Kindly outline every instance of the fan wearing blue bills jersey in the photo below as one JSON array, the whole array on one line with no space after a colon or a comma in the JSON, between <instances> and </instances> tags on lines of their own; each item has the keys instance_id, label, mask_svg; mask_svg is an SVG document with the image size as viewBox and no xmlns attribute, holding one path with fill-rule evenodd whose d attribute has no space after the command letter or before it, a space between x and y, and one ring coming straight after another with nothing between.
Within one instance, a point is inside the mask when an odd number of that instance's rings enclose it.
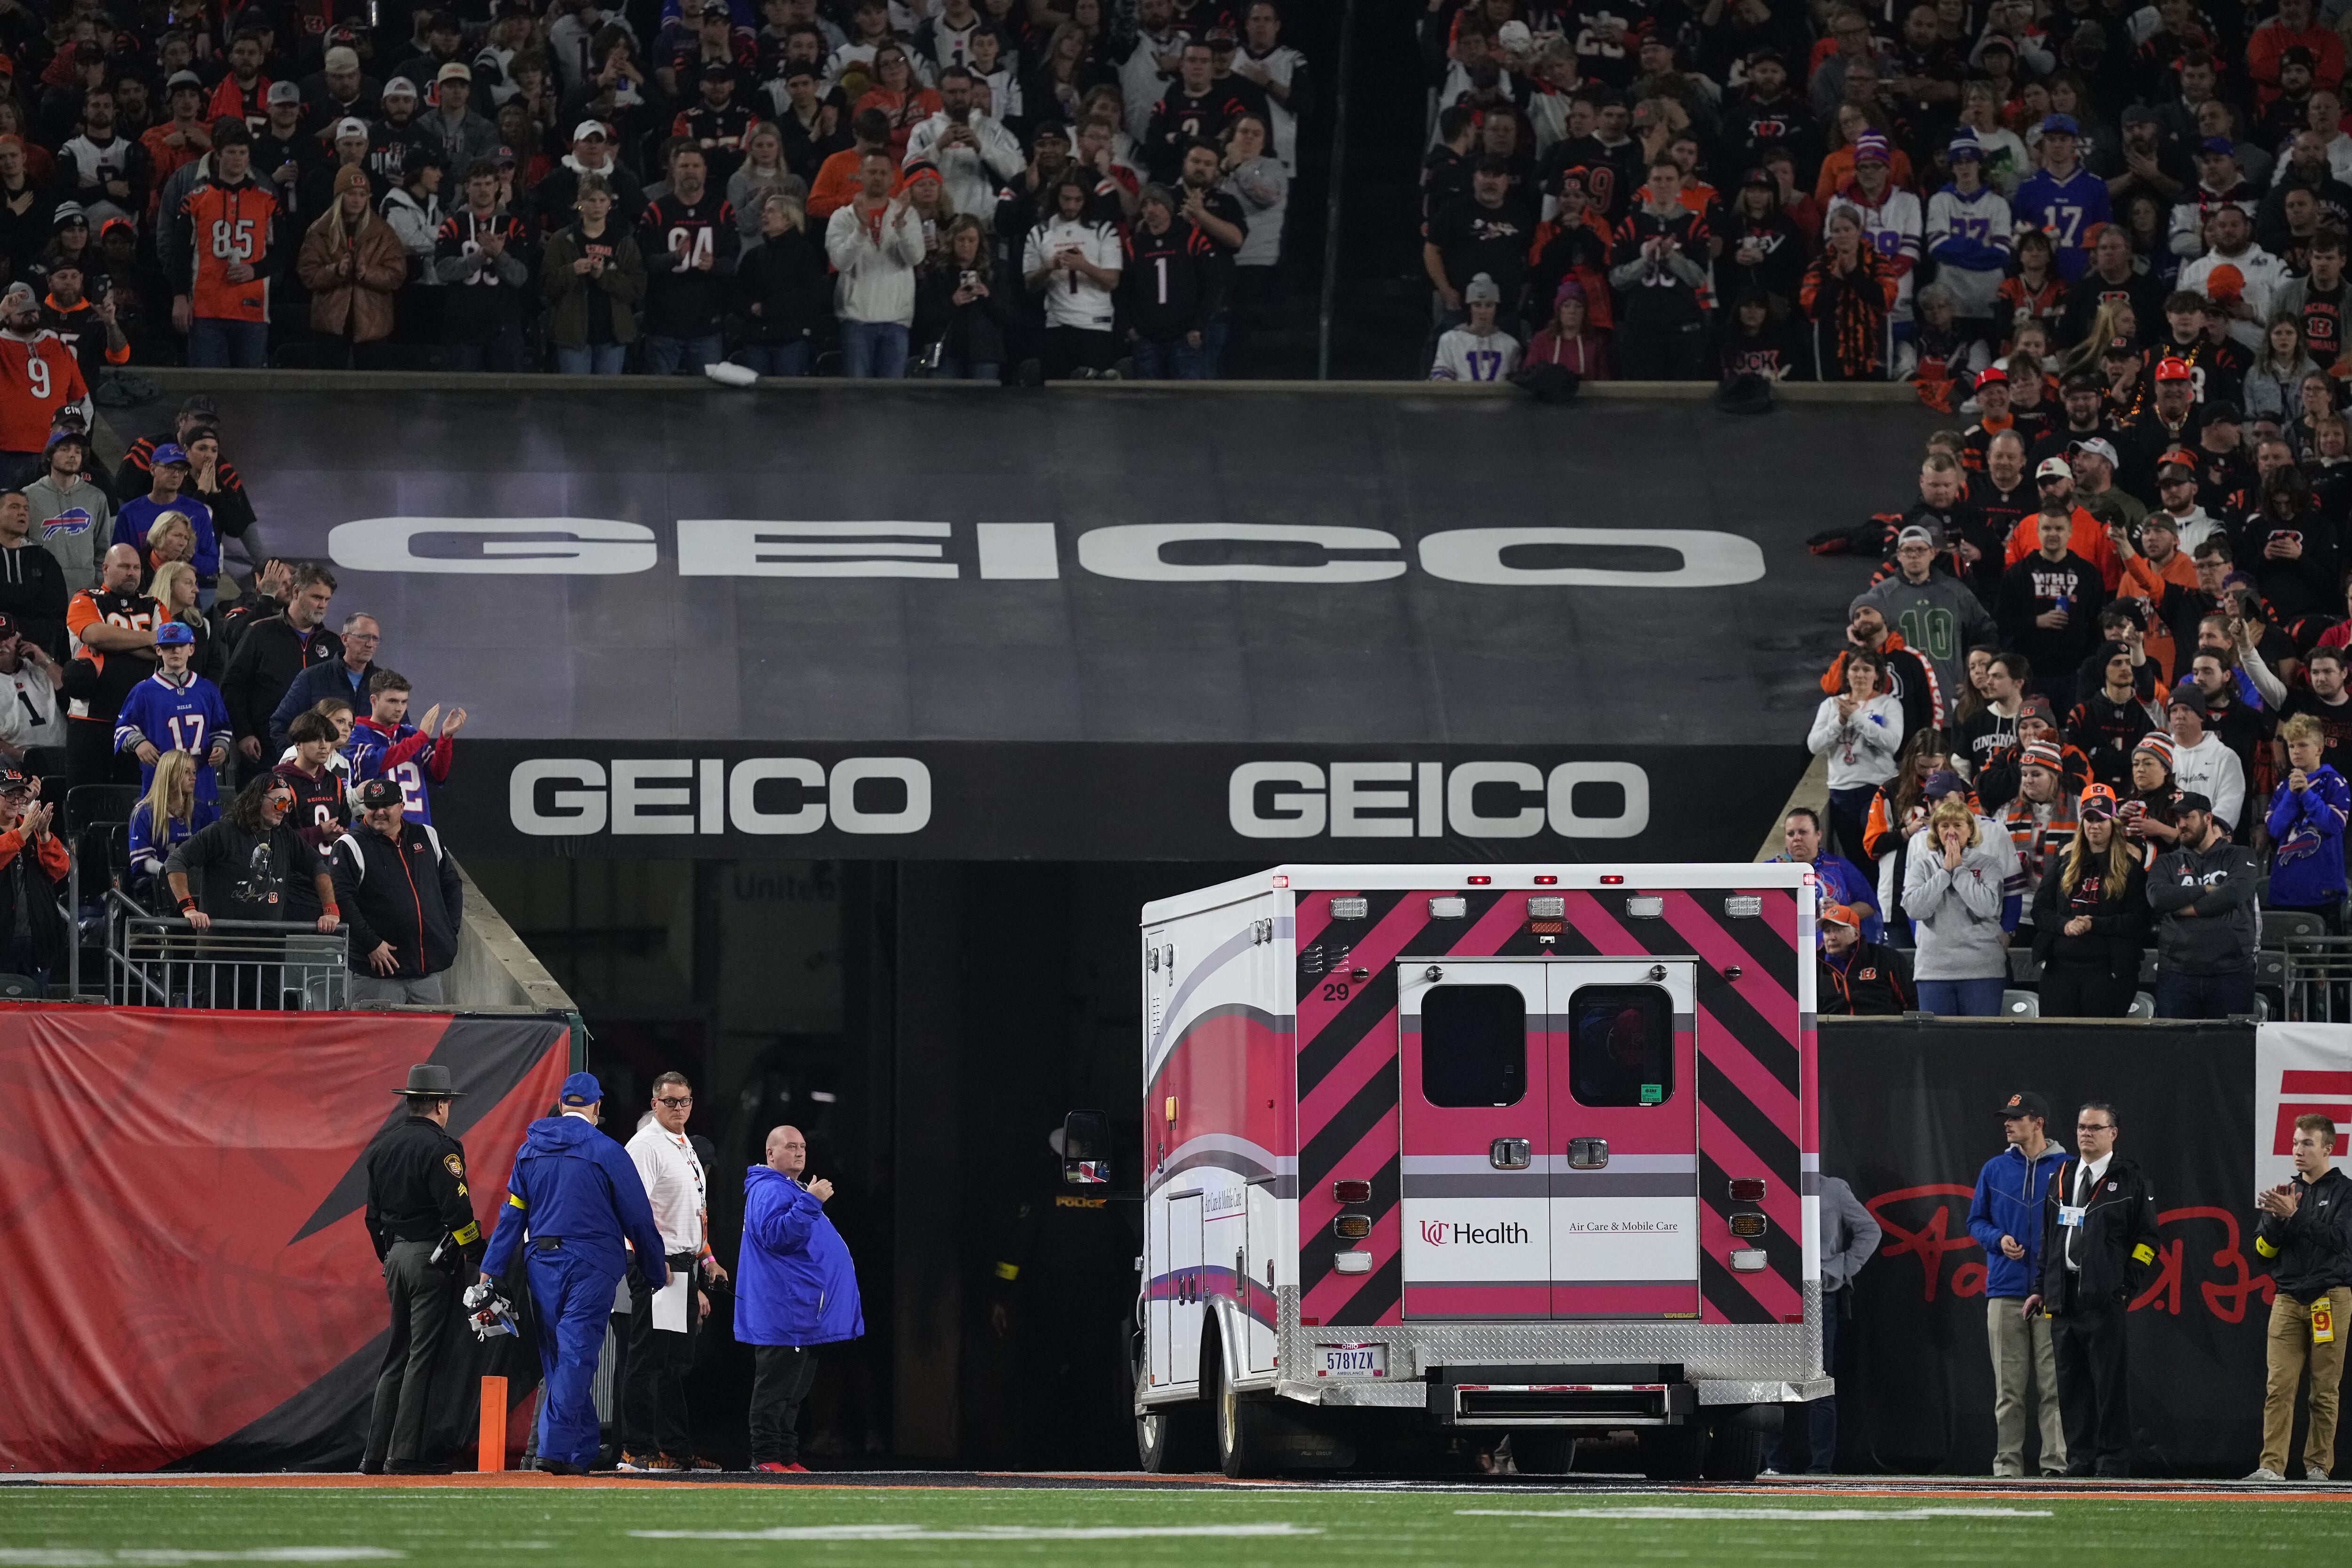
<instances>
[{"instance_id":1,"label":"fan wearing blue bills jersey","mask_svg":"<svg viewBox=\"0 0 2352 1568\"><path fill-rule=\"evenodd\" d=\"M216 766L227 757L231 739L229 715L219 689L211 680L189 672L194 641L193 630L184 624L167 622L154 633L162 669L132 688L122 702L115 730L115 750L135 754L142 765L142 793L152 786L156 761L166 751L188 752L196 757L194 826L200 828L219 816Z\"/></svg>"},{"instance_id":2,"label":"fan wearing blue bills jersey","mask_svg":"<svg viewBox=\"0 0 2352 1568\"><path fill-rule=\"evenodd\" d=\"M380 669L368 679L370 715L356 721L344 747L353 788L374 777L390 777L402 787L404 818L430 827L432 822L426 784L446 783L454 753L454 738L467 719L465 709L453 709L445 720L437 704L425 712L421 727L405 722L411 690L409 680L394 670Z\"/></svg>"}]
</instances>

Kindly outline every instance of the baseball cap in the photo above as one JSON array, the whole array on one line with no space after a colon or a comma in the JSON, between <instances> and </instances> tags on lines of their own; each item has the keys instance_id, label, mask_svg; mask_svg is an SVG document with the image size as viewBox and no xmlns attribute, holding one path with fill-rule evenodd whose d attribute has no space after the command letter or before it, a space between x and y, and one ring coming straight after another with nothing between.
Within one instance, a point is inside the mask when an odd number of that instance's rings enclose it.
<instances>
[{"instance_id":1,"label":"baseball cap","mask_svg":"<svg viewBox=\"0 0 2352 1568\"><path fill-rule=\"evenodd\" d=\"M1209 27L1204 37L1212 48L1237 47L1237 37L1231 28L1221 26ZM1507 33L1510 24L1507 24L1499 32Z\"/></svg>"},{"instance_id":2,"label":"baseball cap","mask_svg":"<svg viewBox=\"0 0 2352 1568\"><path fill-rule=\"evenodd\" d=\"M2199 156L2235 156L2234 143L2227 137L2217 135L2202 139L2198 147Z\"/></svg>"},{"instance_id":3,"label":"baseball cap","mask_svg":"<svg viewBox=\"0 0 2352 1568\"><path fill-rule=\"evenodd\" d=\"M2154 374L2154 379L2158 382L2174 381L2189 381L2193 379L2191 367L2187 362L2174 356L2168 356L2158 362Z\"/></svg>"},{"instance_id":4,"label":"baseball cap","mask_svg":"<svg viewBox=\"0 0 2352 1568\"><path fill-rule=\"evenodd\" d=\"M2057 746L2046 741L2037 741L2025 745L2021 752L2021 765L2043 767L2053 773L2063 773L2063 754Z\"/></svg>"},{"instance_id":5,"label":"baseball cap","mask_svg":"<svg viewBox=\"0 0 2352 1568\"><path fill-rule=\"evenodd\" d=\"M328 48L324 53L322 61L323 68L331 72L361 69L361 62L356 50L347 45L340 45Z\"/></svg>"},{"instance_id":6,"label":"baseball cap","mask_svg":"<svg viewBox=\"0 0 2352 1568\"><path fill-rule=\"evenodd\" d=\"M37 299L31 288L21 281L10 284L4 293L0 293L0 314L22 308L37 308Z\"/></svg>"},{"instance_id":7,"label":"baseball cap","mask_svg":"<svg viewBox=\"0 0 2352 1568\"><path fill-rule=\"evenodd\" d=\"M47 439L44 450L52 450L66 443L77 443L87 448L89 443L89 437L83 430L68 427L53 429Z\"/></svg>"},{"instance_id":8,"label":"baseball cap","mask_svg":"<svg viewBox=\"0 0 2352 1568\"><path fill-rule=\"evenodd\" d=\"M187 465L191 461L183 447L176 443L167 443L158 444L152 450L151 458L151 466L157 467L168 465Z\"/></svg>"},{"instance_id":9,"label":"baseball cap","mask_svg":"<svg viewBox=\"0 0 2352 1568\"><path fill-rule=\"evenodd\" d=\"M1938 800L1951 795L1965 794L1968 787L1965 781L1956 773L1947 769L1939 769L1931 774L1923 786L1923 795L1928 800Z\"/></svg>"},{"instance_id":10,"label":"baseball cap","mask_svg":"<svg viewBox=\"0 0 2352 1568\"><path fill-rule=\"evenodd\" d=\"M415 100L420 95L416 85L404 77L395 76L385 82L381 93L382 98L388 100L397 98Z\"/></svg>"},{"instance_id":11,"label":"baseball cap","mask_svg":"<svg viewBox=\"0 0 2352 1568\"><path fill-rule=\"evenodd\" d=\"M2034 1117L2046 1121L2048 1117L2048 1106L2043 1097L2032 1091L2023 1091L2008 1096L2002 1105L1999 1113L2003 1120Z\"/></svg>"},{"instance_id":12,"label":"baseball cap","mask_svg":"<svg viewBox=\"0 0 2352 1568\"><path fill-rule=\"evenodd\" d=\"M2137 124L2156 124L2159 123L2152 109L2142 103L2134 103L2124 110L2120 116L2120 123L2126 128Z\"/></svg>"},{"instance_id":13,"label":"baseball cap","mask_svg":"<svg viewBox=\"0 0 2352 1568\"><path fill-rule=\"evenodd\" d=\"M204 89L203 79L192 70L182 69L172 74L165 84L167 92L173 91L184 87L202 92Z\"/></svg>"},{"instance_id":14,"label":"baseball cap","mask_svg":"<svg viewBox=\"0 0 2352 1568\"><path fill-rule=\"evenodd\" d=\"M511 147L502 144L492 151L491 159L494 164L504 166L515 166L519 162L518 156Z\"/></svg>"},{"instance_id":15,"label":"baseball cap","mask_svg":"<svg viewBox=\"0 0 2352 1568\"><path fill-rule=\"evenodd\" d=\"M2313 68L2316 65L2314 52L2305 46L2294 45L2282 51L2279 61L2281 66L2299 65L2306 68Z\"/></svg>"},{"instance_id":16,"label":"baseball cap","mask_svg":"<svg viewBox=\"0 0 2352 1568\"><path fill-rule=\"evenodd\" d=\"M1847 905L1840 903L1828 903L1822 907L1817 918L1817 923L1843 925L1858 931L1861 922L1856 911Z\"/></svg>"},{"instance_id":17,"label":"baseball cap","mask_svg":"<svg viewBox=\"0 0 2352 1568\"><path fill-rule=\"evenodd\" d=\"M2233 264L2222 263L2213 268L2206 277L2207 298L2215 301L2229 301L2240 299L2244 293L2245 280L2243 271Z\"/></svg>"},{"instance_id":18,"label":"baseball cap","mask_svg":"<svg viewBox=\"0 0 2352 1568\"><path fill-rule=\"evenodd\" d=\"M565 1106L584 1106L601 1102L604 1093L598 1080L590 1073L582 1072L570 1075L563 1082L560 1093L560 1100Z\"/></svg>"},{"instance_id":19,"label":"baseball cap","mask_svg":"<svg viewBox=\"0 0 2352 1568\"><path fill-rule=\"evenodd\" d=\"M2037 479L2054 478L2072 478L2071 468L2063 458L2054 456L2044 459L2038 465L2035 473Z\"/></svg>"},{"instance_id":20,"label":"baseball cap","mask_svg":"<svg viewBox=\"0 0 2352 1568\"><path fill-rule=\"evenodd\" d=\"M1532 32L1524 21L1514 19L1503 24L1496 33L1496 40L1507 51L1524 54L1532 45ZM1213 46L1217 40L1216 34L1224 29L1213 29L1210 37ZM1228 31L1225 37L1230 41L1232 36Z\"/></svg>"},{"instance_id":21,"label":"baseball cap","mask_svg":"<svg viewBox=\"0 0 2352 1568\"><path fill-rule=\"evenodd\" d=\"M2092 784L2084 787L2080 797L2079 815L2084 818L2111 818L2116 814L2117 801L2114 790L2105 784Z\"/></svg>"},{"instance_id":22,"label":"baseball cap","mask_svg":"<svg viewBox=\"0 0 2352 1568\"><path fill-rule=\"evenodd\" d=\"M1769 190L1775 188L1775 181L1769 171L1760 167L1748 169L1741 178L1741 188L1761 188Z\"/></svg>"},{"instance_id":23,"label":"baseball cap","mask_svg":"<svg viewBox=\"0 0 2352 1568\"><path fill-rule=\"evenodd\" d=\"M2210 399L2205 405L2205 422L2208 427L2217 424L2239 425L2242 423L2242 415L2239 405L2225 399Z\"/></svg>"},{"instance_id":24,"label":"baseball cap","mask_svg":"<svg viewBox=\"0 0 2352 1568\"><path fill-rule=\"evenodd\" d=\"M271 84L266 100L269 105L290 104L299 104L301 97L299 87L295 82L281 80Z\"/></svg>"},{"instance_id":25,"label":"baseball cap","mask_svg":"<svg viewBox=\"0 0 2352 1568\"><path fill-rule=\"evenodd\" d=\"M1975 384L1979 389L1990 385L2008 386L2010 378L2005 368L1998 363L1988 367L1978 374Z\"/></svg>"},{"instance_id":26,"label":"baseball cap","mask_svg":"<svg viewBox=\"0 0 2352 1568\"><path fill-rule=\"evenodd\" d=\"M701 80L733 80L735 68L728 62L720 60L706 60L700 68L699 77Z\"/></svg>"},{"instance_id":27,"label":"baseball cap","mask_svg":"<svg viewBox=\"0 0 2352 1568\"><path fill-rule=\"evenodd\" d=\"M157 627L154 633L154 642L157 647L193 645L194 637L193 629L184 623L174 620L165 622Z\"/></svg>"},{"instance_id":28,"label":"baseball cap","mask_svg":"<svg viewBox=\"0 0 2352 1568\"><path fill-rule=\"evenodd\" d=\"M470 83L473 76L471 69L463 62L452 60L444 64L436 75L436 83L455 80L461 80Z\"/></svg>"},{"instance_id":29,"label":"baseball cap","mask_svg":"<svg viewBox=\"0 0 2352 1568\"><path fill-rule=\"evenodd\" d=\"M2070 453L2086 453L2103 458L2112 466L2120 466L2120 457L2114 446L2103 437L2093 437L2071 442L2068 448Z\"/></svg>"},{"instance_id":30,"label":"baseball cap","mask_svg":"<svg viewBox=\"0 0 2352 1568\"><path fill-rule=\"evenodd\" d=\"M1465 303L1486 302L1499 303L1501 297L1498 286L1489 274L1481 272L1473 278L1464 291Z\"/></svg>"},{"instance_id":31,"label":"baseball cap","mask_svg":"<svg viewBox=\"0 0 2352 1568\"><path fill-rule=\"evenodd\" d=\"M2060 134L2079 138L2080 129L2078 123L2071 115L2054 113L2045 117L2042 123L2041 130L2044 135Z\"/></svg>"},{"instance_id":32,"label":"baseball cap","mask_svg":"<svg viewBox=\"0 0 2352 1568\"><path fill-rule=\"evenodd\" d=\"M1886 137L1875 132L1865 132L1856 137L1853 145L1853 162L1857 164L1866 162L1886 163L1890 162L1889 146Z\"/></svg>"},{"instance_id":33,"label":"baseball cap","mask_svg":"<svg viewBox=\"0 0 2352 1568\"><path fill-rule=\"evenodd\" d=\"M360 804L367 809L377 809L394 804L403 798L400 784L394 779L380 776L362 783L357 792Z\"/></svg>"},{"instance_id":34,"label":"baseball cap","mask_svg":"<svg viewBox=\"0 0 2352 1568\"><path fill-rule=\"evenodd\" d=\"M355 117L346 117L337 123L331 140L338 141L353 137L365 141L369 138L369 129L364 121Z\"/></svg>"},{"instance_id":35,"label":"baseball cap","mask_svg":"<svg viewBox=\"0 0 2352 1568\"><path fill-rule=\"evenodd\" d=\"M0 795L28 793L30 786L29 781L25 774L5 763L0 763Z\"/></svg>"},{"instance_id":36,"label":"baseball cap","mask_svg":"<svg viewBox=\"0 0 2352 1568\"><path fill-rule=\"evenodd\" d=\"M2210 816L2213 814L2214 808L2211 800L2204 794L2194 791L2183 791L2177 795L2172 804L2172 810L2175 815L2194 811Z\"/></svg>"},{"instance_id":37,"label":"baseball cap","mask_svg":"<svg viewBox=\"0 0 2352 1568\"><path fill-rule=\"evenodd\" d=\"M18 629L13 618L5 613L0 613L0 643L5 643L14 639L18 634Z\"/></svg>"},{"instance_id":38,"label":"baseball cap","mask_svg":"<svg viewBox=\"0 0 2352 1568\"><path fill-rule=\"evenodd\" d=\"M1926 527L1915 524L1906 527L1899 531L1895 542L1898 549L1906 544L1923 543L1933 548L1937 542L1935 535Z\"/></svg>"},{"instance_id":39,"label":"baseball cap","mask_svg":"<svg viewBox=\"0 0 2352 1568\"><path fill-rule=\"evenodd\" d=\"M572 140L576 142L590 139L608 140L609 136L605 127L601 121L590 118L578 123L572 133Z\"/></svg>"}]
</instances>

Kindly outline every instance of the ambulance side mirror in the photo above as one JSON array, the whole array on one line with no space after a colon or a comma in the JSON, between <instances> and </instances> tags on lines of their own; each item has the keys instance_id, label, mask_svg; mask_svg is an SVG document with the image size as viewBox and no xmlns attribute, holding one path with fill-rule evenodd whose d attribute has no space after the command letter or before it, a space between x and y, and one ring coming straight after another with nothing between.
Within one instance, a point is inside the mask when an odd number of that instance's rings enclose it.
<instances>
[{"instance_id":1,"label":"ambulance side mirror","mask_svg":"<svg viewBox=\"0 0 2352 1568\"><path fill-rule=\"evenodd\" d=\"M1062 1131L1063 1179L1069 1184L1108 1184L1111 1180L1111 1132L1108 1114L1098 1110L1075 1110L1066 1114Z\"/></svg>"}]
</instances>

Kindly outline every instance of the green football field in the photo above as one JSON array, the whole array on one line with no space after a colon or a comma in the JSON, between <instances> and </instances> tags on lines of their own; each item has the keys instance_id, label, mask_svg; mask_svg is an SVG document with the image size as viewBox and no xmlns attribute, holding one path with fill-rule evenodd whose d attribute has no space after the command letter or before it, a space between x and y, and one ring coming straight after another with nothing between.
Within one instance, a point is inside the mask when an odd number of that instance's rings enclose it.
<instances>
[{"instance_id":1,"label":"green football field","mask_svg":"<svg viewBox=\"0 0 2352 1568\"><path fill-rule=\"evenodd\" d=\"M1893 1495L1762 1489L1696 1494L1504 1487L1433 1490L1309 1488L1160 1489L634 1485L557 1485L299 1488L264 1486L20 1486L0 1489L0 1568L164 1568L212 1563L409 1563L420 1568L486 1562L561 1568L691 1563L695 1567L1100 1563L1298 1568L1372 1562L1494 1568L1528 1562L1675 1564L1867 1561L1873 1564L2124 1560L2135 1564L2291 1562L2339 1553L2352 1534L2352 1498L2303 1495L2071 1498L1946 1489Z\"/></svg>"}]
</instances>

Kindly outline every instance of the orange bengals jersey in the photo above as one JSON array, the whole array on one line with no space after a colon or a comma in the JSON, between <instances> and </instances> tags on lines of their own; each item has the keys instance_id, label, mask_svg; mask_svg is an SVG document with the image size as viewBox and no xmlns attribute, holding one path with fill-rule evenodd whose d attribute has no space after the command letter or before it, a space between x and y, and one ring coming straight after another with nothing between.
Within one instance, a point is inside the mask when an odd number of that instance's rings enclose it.
<instances>
[{"instance_id":1,"label":"orange bengals jersey","mask_svg":"<svg viewBox=\"0 0 2352 1568\"><path fill-rule=\"evenodd\" d=\"M195 186L183 205L194 254L192 307L194 316L256 322L268 321L268 279L258 275L240 284L228 281L226 269L234 262L243 261L260 272L268 258L271 227L279 208L276 198L268 189L252 180L233 186L210 178Z\"/></svg>"},{"instance_id":2,"label":"orange bengals jersey","mask_svg":"<svg viewBox=\"0 0 2352 1568\"><path fill-rule=\"evenodd\" d=\"M44 329L28 339L0 332L0 451L21 453L40 452L46 447L54 412L61 405L81 402L89 394L72 351L57 333Z\"/></svg>"}]
</instances>

